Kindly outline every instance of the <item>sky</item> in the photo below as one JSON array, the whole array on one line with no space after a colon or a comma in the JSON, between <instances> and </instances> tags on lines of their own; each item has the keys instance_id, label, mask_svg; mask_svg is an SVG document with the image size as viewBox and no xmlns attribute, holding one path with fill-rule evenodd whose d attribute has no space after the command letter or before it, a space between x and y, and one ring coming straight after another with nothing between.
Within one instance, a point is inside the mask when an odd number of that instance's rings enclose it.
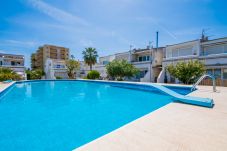
<instances>
[{"instance_id":1,"label":"sky","mask_svg":"<svg viewBox=\"0 0 227 151\"><path fill-rule=\"evenodd\" d=\"M25 66L30 67L30 57L31 53L35 52L39 46L46 44L52 44L66 47L70 49L70 53L74 55L76 59L82 59L82 51L87 47L95 47L99 53L99 57L120 52L128 51L131 45L135 48L145 48L151 41L155 47L156 35L156 31L159 31L159 46L163 46L200 38L202 29L205 29L207 35L212 39L223 37L227 37L227 0L0 0L0 53L20 54L25 55Z\"/></svg>"}]
</instances>

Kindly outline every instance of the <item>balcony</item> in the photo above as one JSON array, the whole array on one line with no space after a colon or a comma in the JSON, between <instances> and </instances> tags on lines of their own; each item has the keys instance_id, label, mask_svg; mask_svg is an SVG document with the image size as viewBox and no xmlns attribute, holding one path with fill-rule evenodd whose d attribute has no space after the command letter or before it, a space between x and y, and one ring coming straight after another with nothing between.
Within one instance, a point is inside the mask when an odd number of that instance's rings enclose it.
<instances>
[{"instance_id":1,"label":"balcony","mask_svg":"<svg viewBox=\"0 0 227 151\"><path fill-rule=\"evenodd\" d=\"M132 61L130 62L135 63L151 63L152 61L152 60L151 56L147 55L145 56L137 56L136 58L132 59Z\"/></svg>"},{"instance_id":2,"label":"balcony","mask_svg":"<svg viewBox=\"0 0 227 151\"><path fill-rule=\"evenodd\" d=\"M23 67L24 69L24 65L17 64L17 65L6 64L2 64L1 66L0 64L0 67L6 67L13 68L11 67L22 68Z\"/></svg>"},{"instance_id":3,"label":"balcony","mask_svg":"<svg viewBox=\"0 0 227 151\"><path fill-rule=\"evenodd\" d=\"M215 46L203 47L201 52L200 55L203 56L210 56L214 55L212 56L217 55L227 55L227 45L217 45Z\"/></svg>"}]
</instances>

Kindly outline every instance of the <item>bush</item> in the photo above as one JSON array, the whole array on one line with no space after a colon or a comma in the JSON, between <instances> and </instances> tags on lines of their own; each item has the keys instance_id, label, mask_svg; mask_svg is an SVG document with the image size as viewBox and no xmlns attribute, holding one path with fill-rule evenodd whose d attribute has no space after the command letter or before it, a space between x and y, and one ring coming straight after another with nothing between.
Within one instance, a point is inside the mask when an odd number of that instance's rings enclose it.
<instances>
[{"instance_id":1,"label":"bush","mask_svg":"<svg viewBox=\"0 0 227 151\"><path fill-rule=\"evenodd\" d=\"M89 72L87 75L87 79L98 79L100 77L100 73L98 71L94 70L90 71Z\"/></svg>"},{"instance_id":2,"label":"bush","mask_svg":"<svg viewBox=\"0 0 227 151\"><path fill-rule=\"evenodd\" d=\"M137 68L133 65L129 63L125 60L115 60L111 62L106 66L107 72L107 73L109 77L119 81L122 81L125 77L129 78L134 76L139 72Z\"/></svg>"},{"instance_id":3,"label":"bush","mask_svg":"<svg viewBox=\"0 0 227 151\"><path fill-rule=\"evenodd\" d=\"M62 77L58 76L54 77L57 79L62 79Z\"/></svg>"},{"instance_id":4,"label":"bush","mask_svg":"<svg viewBox=\"0 0 227 151\"><path fill-rule=\"evenodd\" d=\"M186 62L178 62L175 66L171 64L172 65L167 66L167 70L170 74L172 76L176 78L185 84L190 84L194 83L197 79L199 77L204 74L205 70L205 68L203 64L201 62L197 61L191 61L193 60Z\"/></svg>"},{"instance_id":5,"label":"bush","mask_svg":"<svg viewBox=\"0 0 227 151\"><path fill-rule=\"evenodd\" d=\"M28 71L30 70L26 71L27 75L27 79L30 80L41 79L43 75L44 76L45 75L44 71L40 69L36 69L34 70Z\"/></svg>"},{"instance_id":6,"label":"bush","mask_svg":"<svg viewBox=\"0 0 227 151\"><path fill-rule=\"evenodd\" d=\"M8 68L0 68L0 81L11 80L21 80L22 78L22 77L12 70Z\"/></svg>"}]
</instances>

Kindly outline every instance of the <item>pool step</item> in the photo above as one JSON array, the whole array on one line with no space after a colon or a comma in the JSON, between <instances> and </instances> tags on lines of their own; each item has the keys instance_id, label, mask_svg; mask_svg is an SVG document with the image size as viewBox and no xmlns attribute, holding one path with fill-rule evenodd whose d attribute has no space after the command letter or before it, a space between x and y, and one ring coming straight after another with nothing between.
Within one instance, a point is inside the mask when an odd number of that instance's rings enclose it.
<instances>
[{"instance_id":1,"label":"pool step","mask_svg":"<svg viewBox=\"0 0 227 151\"><path fill-rule=\"evenodd\" d=\"M209 108L213 107L214 103L213 104L213 99L208 98L204 98L189 96L182 95L165 87L161 85L152 83L146 84L126 83L112 82L106 82L108 83L112 86L125 88L136 89L146 91L158 91L171 96L173 97L172 100L178 102L180 102L188 104L196 105L205 107L209 107Z\"/></svg>"},{"instance_id":2,"label":"pool step","mask_svg":"<svg viewBox=\"0 0 227 151\"><path fill-rule=\"evenodd\" d=\"M169 95L174 97L173 100L176 101L189 104L201 106L205 107L209 107L209 108L213 107L214 104L213 99L208 98L204 98L189 96L185 96L177 93L161 85L155 84L150 84L154 87Z\"/></svg>"}]
</instances>

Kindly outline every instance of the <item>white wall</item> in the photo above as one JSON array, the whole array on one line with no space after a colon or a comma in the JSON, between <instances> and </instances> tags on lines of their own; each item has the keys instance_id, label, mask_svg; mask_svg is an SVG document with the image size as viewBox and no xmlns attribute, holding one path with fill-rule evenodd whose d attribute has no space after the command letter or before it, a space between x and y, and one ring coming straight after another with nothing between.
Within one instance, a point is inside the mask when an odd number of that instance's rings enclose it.
<instances>
[{"instance_id":1,"label":"white wall","mask_svg":"<svg viewBox=\"0 0 227 151\"><path fill-rule=\"evenodd\" d=\"M200 50L200 45L199 41L190 41L192 42L188 42L174 45L168 46L166 48L166 60L171 59L183 57L192 56L199 56Z\"/></svg>"}]
</instances>

